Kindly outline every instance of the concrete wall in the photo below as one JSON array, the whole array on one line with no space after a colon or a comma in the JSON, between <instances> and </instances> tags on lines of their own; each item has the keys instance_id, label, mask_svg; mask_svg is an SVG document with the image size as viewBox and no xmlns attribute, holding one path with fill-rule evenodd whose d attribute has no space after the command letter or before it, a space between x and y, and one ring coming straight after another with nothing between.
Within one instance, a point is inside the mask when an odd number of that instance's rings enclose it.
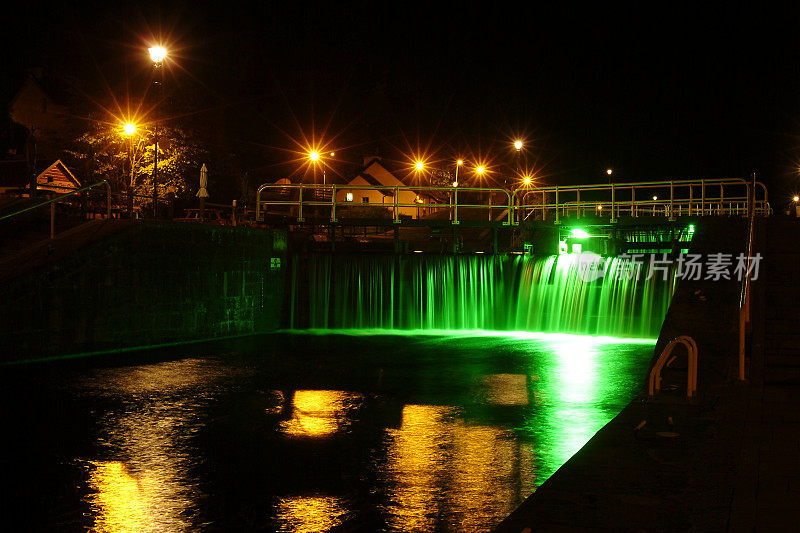
<instances>
[{"instance_id":1,"label":"concrete wall","mask_svg":"<svg viewBox=\"0 0 800 533\"><path fill-rule=\"evenodd\" d=\"M5 283L0 289L0 361L64 355L72 353L263 332L280 327L284 297L285 233L208 225L165 223L141 223L123 232L71 253L62 259Z\"/></svg>"}]
</instances>

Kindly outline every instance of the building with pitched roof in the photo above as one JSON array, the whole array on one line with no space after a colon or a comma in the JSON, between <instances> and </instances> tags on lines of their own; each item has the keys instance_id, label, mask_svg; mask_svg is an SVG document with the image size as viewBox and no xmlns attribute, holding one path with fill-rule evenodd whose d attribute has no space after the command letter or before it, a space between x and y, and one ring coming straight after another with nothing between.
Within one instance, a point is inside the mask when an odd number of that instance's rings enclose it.
<instances>
[{"instance_id":1,"label":"building with pitched roof","mask_svg":"<svg viewBox=\"0 0 800 533\"><path fill-rule=\"evenodd\" d=\"M365 158L364 165L357 175L349 181L346 185L355 187L363 185L364 189L352 188L337 190L337 202L350 202L357 204L391 208L395 202L395 193L398 193L397 204L410 204L398 209L401 216L416 218L426 216L432 208L416 207L410 205L419 204L439 203L441 199L427 191L408 189L409 185L398 178L382 164L380 158L376 157ZM397 190L398 186L401 190Z\"/></svg>"}]
</instances>

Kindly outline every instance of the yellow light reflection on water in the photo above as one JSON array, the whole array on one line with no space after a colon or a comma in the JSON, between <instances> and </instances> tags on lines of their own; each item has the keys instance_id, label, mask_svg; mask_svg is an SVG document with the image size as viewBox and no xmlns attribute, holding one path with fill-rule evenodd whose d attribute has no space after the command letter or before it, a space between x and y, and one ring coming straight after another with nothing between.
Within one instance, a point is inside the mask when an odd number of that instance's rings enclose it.
<instances>
[{"instance_id":1,"label":"yellow light reflection on water","mask_svg":"<svg viewBox=\"0 0 800 533\"><path fill-rule=\"evenodd\" d=\"M348 423L347 411L357 405L362 397L359 393L331 390L301 390L295 392L293 399L293 411L292 418L281 423L281 429L285 434L295 437L309 437L316 438L325 437L337 432Z\"/></svg>"},{"instance_id":2,"label":"yellow light reflection on water","mask_svg":"<svg viewBox=\"0 0 800 533\"><path fill-rule=\"evenodd\" d=\"M534 479L532 459L533 454L529 447L520 444L511 431L495 427L469 423L462 419L458 408L449 406L408 405L403 408L401 428L388 430L389 444L386 474L392 487L390 492L391 502L387 509L389 529L403 531L427 531L441 529L464 531L485 529L491 520L498 520L516 507L533 489ZM514 484L511 480L519 481L519 487Z\"/></svg>"},{"instance_id":3,"label":"yellow light reflection on water","mask_svg":"<svg viewBox=\"0 0 800 533\"><path fill-rule=\"evenodd\" d=\"M276 517L281 525L281 530L297 533L306 533L326 531L342 523L342 517L345 513L345 503L342 498L329 496L297 496L293 497L282 498L277 502Z\"/></svg>"},{"instance_id":4,"label":"yellow light reflection on water","mask_svg":"<svg viewBox=\"0 0 800 533\"><path fill-rule=\"evenodd\" d=\"M94 493L88 498L94 514L94 526L91 531L113 533L171 531L185 530L189 525L181 513L186 503L161 479L151 474L135 474L121 462L101 462L91 462L89 484Z\"/></svg>"}]
</instances>

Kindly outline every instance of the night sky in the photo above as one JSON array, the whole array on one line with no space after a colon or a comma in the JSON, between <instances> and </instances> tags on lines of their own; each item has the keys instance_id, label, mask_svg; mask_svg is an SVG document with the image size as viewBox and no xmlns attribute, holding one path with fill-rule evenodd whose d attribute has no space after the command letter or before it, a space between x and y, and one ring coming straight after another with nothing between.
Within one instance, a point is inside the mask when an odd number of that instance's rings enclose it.
<instances>
[{"instance_id":1,"label":"night sky","mask_svg":"<svg viewBox=\"0 0 800 533\"><path fill-rule=\"evenodd\" d=\"M798 189L800 94L800 23L797 13L738 7L711 8L639 7L586 9L575 3L557 13L535 6L496 5L447 10L426 6L355 4L292 7L219 3L213 8L194 3L165 6L91 7L61 3L54 6L36 4L19 8L3 38L5 93L29 66L42 66L68 76L84 98L84 116L95 120L125 111L127 99L142 100L152 75L145 47L161 39L170 50L167 85L171 120L206 132L212 147L237 154L242 167L261 179L291 174L298 142L314 138L337 151L336 171L346 175L363 156L380 155L401 165L418 152L443 169L459 156L471 161L487 160L497 172L506 172L515 163L511 140L525 138L527 166L549 184L606 181L605 168L613 167L617 181L711 177L744 177L755 170L777 195Z\"/></svg>"}]
</instances>

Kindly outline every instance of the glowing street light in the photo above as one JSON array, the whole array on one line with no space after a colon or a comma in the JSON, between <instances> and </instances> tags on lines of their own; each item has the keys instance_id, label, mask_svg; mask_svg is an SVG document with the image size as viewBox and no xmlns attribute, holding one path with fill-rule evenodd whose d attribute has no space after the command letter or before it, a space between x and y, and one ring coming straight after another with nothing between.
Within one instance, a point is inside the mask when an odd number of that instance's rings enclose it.
<instances>
[{"instance_id":1,"label":"glowing street light","mask_svg":"<svg viewBox=\"0 0 800 533\"><path fill-rule=\"evenodd\" d=\"M481 175L483 175L486 170L484 166L477 166L475 170L476 174Z\"/></svg>"},{"instance_id":2,"label":"glowing street light","mask_svg":"<svg viewBox=\"0 0 800 533\"><path fill-rule=\"evenodd\" d=\"M418 161L415 163L415 167L417 171L422 171L424 168L424 164L422 161Z\"/></svg>"},{"instance_id":3,"label":"glowing street light","mask_svg":"<svg viewBox=\"0 0 800 533\"><path fill-rule=\"evenodd\" d=\"M606 170L607 175L611 176L613 174L613 170L610 168Z\"/></svg>"},{"instance_id":4,"label":"glowing street light","mask_svg":"<svg viewBox=\"0 0 800 533\"><path fill-rule=\"evenodd\" d=\"M653 201L657 201L658 200L658 196L655 195L652 197Z\"/></svg>"},{"instance_id":5,"label":"glowing street light","mask_svg":"<svg viewBox=\"0 0 800 533\"><path fill-rule=\"evenodd\" d=\"M326 166L323 160L323 154L316 150L312 149L308 151L307 156L309 160L314 166L314 179L316 183L316 165L320 164L322 168L323 178L323 185L327 184L326 170ZM331 151L333 152L329 152L330 157L334 157L335 152Z\"/></svg>"},{"instance_id":6,"label":"glowing street light","mask_svg":"<svg viewBox=\"0 0 800 533\"><path fill-rule=\"evenodd\" d=\"M530 176L525 176L523 179L523 181L524 185L528 186L531 184L531 180L532 181Z\"/></svg>"},{"instance_id":7,"label":"glowing street light","mask_svg":"<svg viewBox=\"0 0 800 533\"><path fill-rule=\"evenodd\" d=\"M155 63L160 63L167 57L167 52L165 48L161 46L155 46L148 49L150 56L151 60Z\"/></svg>"},{"instance_id":8,"label":"glowing street light","mask_svg":"<svg viewBox=\"0 0 800 533\"><path fill-rule=\"evenodd\" d=\"M154 151L154 162L152 174L153 188L153 211L154 219L158 218L158 170L159 148L159 137L158 124L156 123L154 127L155 148ZM160 71L160 81L158 84L160 95L159 101L163 100L164 70L162 64L167 55L166 49L160 45L151 47L148 50L154 69Z\"/></svg>"},{"instance_id":9,"label":"glowing street light","mask_svg":"<svg viewBox=\"0 0 800 533\"><path fill-rule=\"evenodd\" d=\"M800 202L800 196L794 196L793 198L793 202L797 203Z\"/></svg>"},{"instance_id":10,"label":"glowing street light","mask_svg":"<svg viewBox=\"0 0 800 533\"><path fill-rule=\"evenodd\" d=\"M133 218L133 190L135 174L135 159L133 137L137 130L135 124L131 123L125 123L123 126L123 133L128 139L128 155L130 167L130 174L127 185L128 207L129 216Z\"/></svg>"},{"instance_id":11,"label":"glowing street light","mask_svg":"<svg viewBox=\"0 0 800 533\"><path fill-rule=\"evenodd\" d=\"M514 146L517 151L519 151L521 150L523 146L523 142L521 140L517 140L514 142Z\"/></svg>"}]
</instances>

